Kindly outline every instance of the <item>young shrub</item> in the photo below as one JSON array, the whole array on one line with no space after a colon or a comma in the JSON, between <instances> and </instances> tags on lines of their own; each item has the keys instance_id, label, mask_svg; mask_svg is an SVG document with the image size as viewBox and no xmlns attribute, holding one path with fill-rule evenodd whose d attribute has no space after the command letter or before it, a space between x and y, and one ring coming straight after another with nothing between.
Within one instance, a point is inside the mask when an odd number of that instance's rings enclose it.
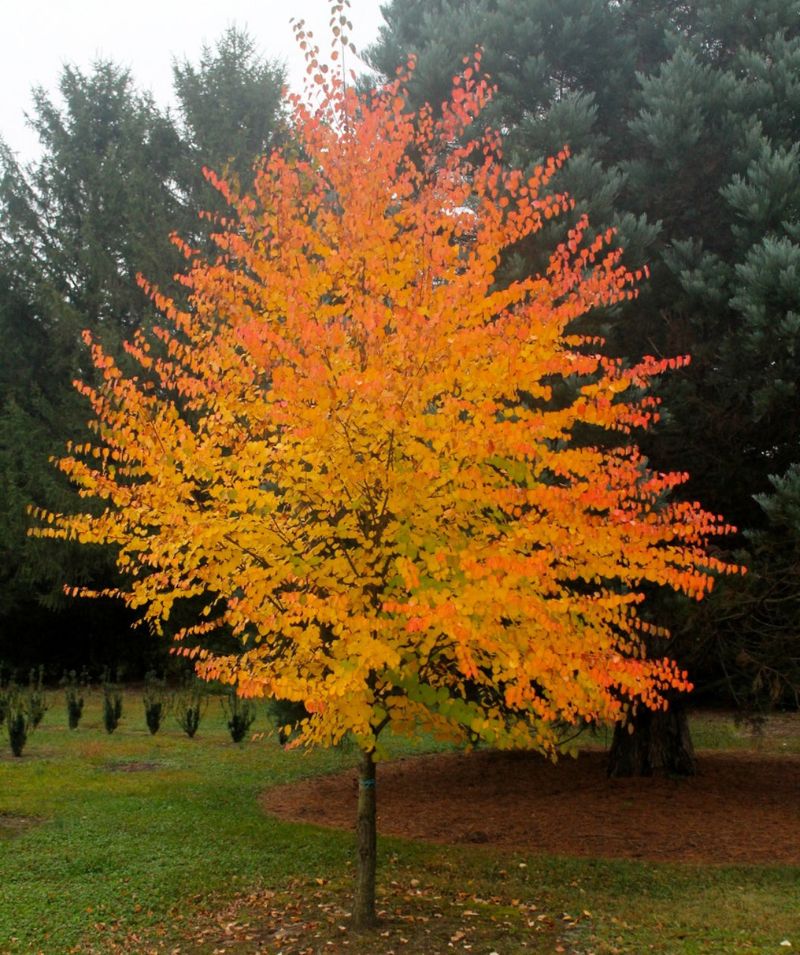
<instances>
[{"instance_id":1,"label":"young shrub","mask_svg":"<svg viewBox=\"0 0 800 955\"><path fill-rule=\"evenodd\" d=\"M49 706L43 684L43 667L39 666L38 670L31 669L29 676L29 681L26 696L26 704L31 727L35 728L39 726Z\"/></svg>"},{"instance_id":2,"label":"young shrub","mask_svg":"<svg viewBox=\"0 0 800 955\"><path fill-rule=\"evenodd\" d=\"M6 723L9 742L14 757L21 757L29 734L33 727L27 702L15 688L11 687L7 692L6 700L7 704L6 715Z\"/></svg>"},{"instance_id":3,"label":"young shrub","mask_svg":"<svg viewBox=\"0 0 800 955\"><path fill-rule=\"evenodd\" d=\"M255 705L251 700L241 698L234 692L223 698L223 707L228 718L227 724L233 742L238 743L243 740L255 719L256 715Z\"/></svg>"},{"instance_id":4,"label":"young shrub","mask_svg":"<svg viewBox=\"0 0 800 955\"><path fill-rule=\"evenodd\" d=\"M102 685L103 697L103 721L105 729L110 734L114 732L120 721L123 707L122 700L122 693L120 687L115 683L111 682L107 671L105 671Z\"/></svg>"},{"instance_id":5,"label":"young shrub","mask_svg":"<svg viewBox=\"0 0 800 955\"><path fill-rule=\"evenodd\" d=\"M80 681L74 670L64 673L60 682L64 689L69 729L76 729L83 715L84 701L84 689L87 684L86 671L82 671Z\"/></svg>"},{"instance_id":6,"label":"young shrub","mask_svg":"<svg viewBox=\"0 0 800 955\"><path fill-rule=\"evenodd\" d=\"M176 721L183 731L189 738L193 738L198 730L201 719L207 705L207 697L198 683L193 681L187 683L176 696L173 703Z\"/></svg>"},{"instance_id":7,"label":"young shrub","mask_svg":"<svg viewBox=\"0 0 800 955\"><path fill-rule=\"evenodd\" d=\"M155 735L159 731L166 707L166 688L165 681L157 677L153 671L146 673L143 700L147 727L151 735Z\"/></svg>"}]
</instances>

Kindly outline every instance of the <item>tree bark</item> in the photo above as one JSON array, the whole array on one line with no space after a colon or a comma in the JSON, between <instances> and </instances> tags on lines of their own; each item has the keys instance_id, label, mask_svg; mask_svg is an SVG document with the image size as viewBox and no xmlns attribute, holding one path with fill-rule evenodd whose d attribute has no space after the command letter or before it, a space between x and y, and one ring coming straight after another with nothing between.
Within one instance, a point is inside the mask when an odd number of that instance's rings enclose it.
<instances>
[{"instance_id":1,"label":"tree bark","mask_svg":"<svg viewBox=\"0 0 800 955\"><path fill-rule=\"evenodd\" d=\"M357 818L357 866L355 896L352 917L353 926L357 931L374 927L377 923L375 903L375 885L377 850L376 807L376 768L372 752L362 751L360 764Z\"/></svg>"},{"instance_id":2,"label":"tree bark","mask_svg":"<svg viewBox=\"0 0 800 955\"><path fill-rule=\"evenodd\" d=\"M609 777L626 777L649 776L657 774L680 776L693 776L696 772L695 756L685 708L682 703L671 703L667 711L654 711L641 707L629 725L619 724L615 727L611 748L609 753L608 772Z\"/></svg>"}]
</instances>

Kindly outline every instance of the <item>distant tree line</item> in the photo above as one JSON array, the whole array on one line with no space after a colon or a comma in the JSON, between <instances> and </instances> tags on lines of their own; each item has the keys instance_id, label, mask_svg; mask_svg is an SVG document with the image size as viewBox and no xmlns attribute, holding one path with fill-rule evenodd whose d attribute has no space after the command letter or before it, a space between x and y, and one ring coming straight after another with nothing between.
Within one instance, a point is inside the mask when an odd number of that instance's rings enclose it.
<instances>
[{"instance_id":1,"label":"distant tree line","mask_svg":"<svg viewBox=\"0 0 800 955\"><path fill-rule=\"evenodd\" d=\"M80 332L87 328L111 345L153 319L149 301L136 283L139 272L166 291L175 292L173 275L186 264L169 237L175 231L190 243L202 243L212 225L197 214L202 210L219 211L224 204L202 175L203 165L228 174L246 189L251 185L253 162L284 138L283 68L259 56L255 41L245 32L231 27L213 47L204 48L198 62L174 62L173 76L177 113L165 111L137 87L130 72L109 61L96 61L87 72L73 65L62 69L56 97L36 88L29 120L39 139L40 157L25 164L0 140L0 659L22 671L43 661L53 674L85 665L95 670L127 663L130 675L140 675L162 662L167 649L144 633L132 639L129 615L113 603L89 606L62 596L63 582L112 584L113 562L107 553L57 547L27 537L27 504L80 508L82 504L48 461L51 456L63 454L68 440L81 442L88 410L71 385L73 378L91 374Z\"/></svg>"}]
</instances>

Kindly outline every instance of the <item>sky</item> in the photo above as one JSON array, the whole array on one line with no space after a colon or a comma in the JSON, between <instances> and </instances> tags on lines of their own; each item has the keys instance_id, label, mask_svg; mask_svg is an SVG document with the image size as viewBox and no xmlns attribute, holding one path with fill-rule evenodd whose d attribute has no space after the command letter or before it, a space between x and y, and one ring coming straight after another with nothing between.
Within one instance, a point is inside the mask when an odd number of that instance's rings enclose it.
<instances>
[{"instance_id":1,"label":"sky","mask_svg":"<svg viewBox=\"0 0 800 955\"><path fill-rule=\"evenodd\" d=\"M94 59L105 58L130 68L137 86L151 91L160 106L172 104L171 59L198 61L203 44L212 45L228 26L247 27L262 55L287 63L291 87L300 89L304 64L294 42L290 17L306 19L323 51L327 49L328 0L133 0L0 0L0 19L3 38L0 71L0 135L22 161L34 158L38 153L36 136L26 127L24 115L32 107L31 88L38 85L55 92L61 68L67 63L88 69ZM350 0L350 18L354 27L352 39L359 50L375 40L381 20L378 0Z\"/></svg>"}]
</instances>

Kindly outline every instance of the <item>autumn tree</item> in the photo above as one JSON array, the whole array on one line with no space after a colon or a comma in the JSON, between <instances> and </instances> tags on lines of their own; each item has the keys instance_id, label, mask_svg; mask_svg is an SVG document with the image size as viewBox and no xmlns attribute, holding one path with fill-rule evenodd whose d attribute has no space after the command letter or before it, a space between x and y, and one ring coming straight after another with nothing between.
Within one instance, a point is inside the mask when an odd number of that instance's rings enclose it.
<instances>
[{"instance_id":1,"label":"autumn tree","mask_svg":"<svg viewBox=\"0 0 800 955\"><path fill-rule=\"evenodd\" d=\"M588 242L582 220L553 252L546 272L498 285L495 273L505 250L569 207L568 197L541 192L565 157L560 155L528 176L503 166L498 136L489 130L463 146L456 145L491 98L477 55L456 78L439 119L426 107L411 112L402 93L410 72L364 98L325 65L301 25L297 27L315 85L306 100L293 101L293 131L302 148L271 153L257 173L253 195L240 195L208 173L232 207L216 238L220 256L207 262L186 246L188 310L146 285L164 319L150 336L139 330L125 350L139 371L126 374L111 353L86 335L102 385L78 384L93 409L94 440L71 447L59 464L95 507L73 514L38 512L39 535L113 546L126 584L115 592L156 631L186 602L199 607L198 622L179 632L179 650L195 658L200 675L234 685L241 695L302 702L309 714L300 724L296 743L329 745L350 734L361 750L355 926L375 922L375 780L386 729L414 735L422 726L447 739L557 753L561 724L622 720L635 707L659 709L669 688L687 689L685 674L667 659L644 657L643 636L663 632L643 606L645 592L665 587L701 599L725 565L705 552L706 536L726 530L719 519L670 495L685 475L653 472L635 446L634 432L654 422L658 403L646 393L651 378L685 361L646 359L631 368L603 355L601 342L570 330L589 309L634 297L636 277L621 267L609 233ZM205 634L222 627L239 640L237 652L223 656L203 648ZM333 31L346 44L346 12L335 3Z\"/></svg>"}]
</instances>

